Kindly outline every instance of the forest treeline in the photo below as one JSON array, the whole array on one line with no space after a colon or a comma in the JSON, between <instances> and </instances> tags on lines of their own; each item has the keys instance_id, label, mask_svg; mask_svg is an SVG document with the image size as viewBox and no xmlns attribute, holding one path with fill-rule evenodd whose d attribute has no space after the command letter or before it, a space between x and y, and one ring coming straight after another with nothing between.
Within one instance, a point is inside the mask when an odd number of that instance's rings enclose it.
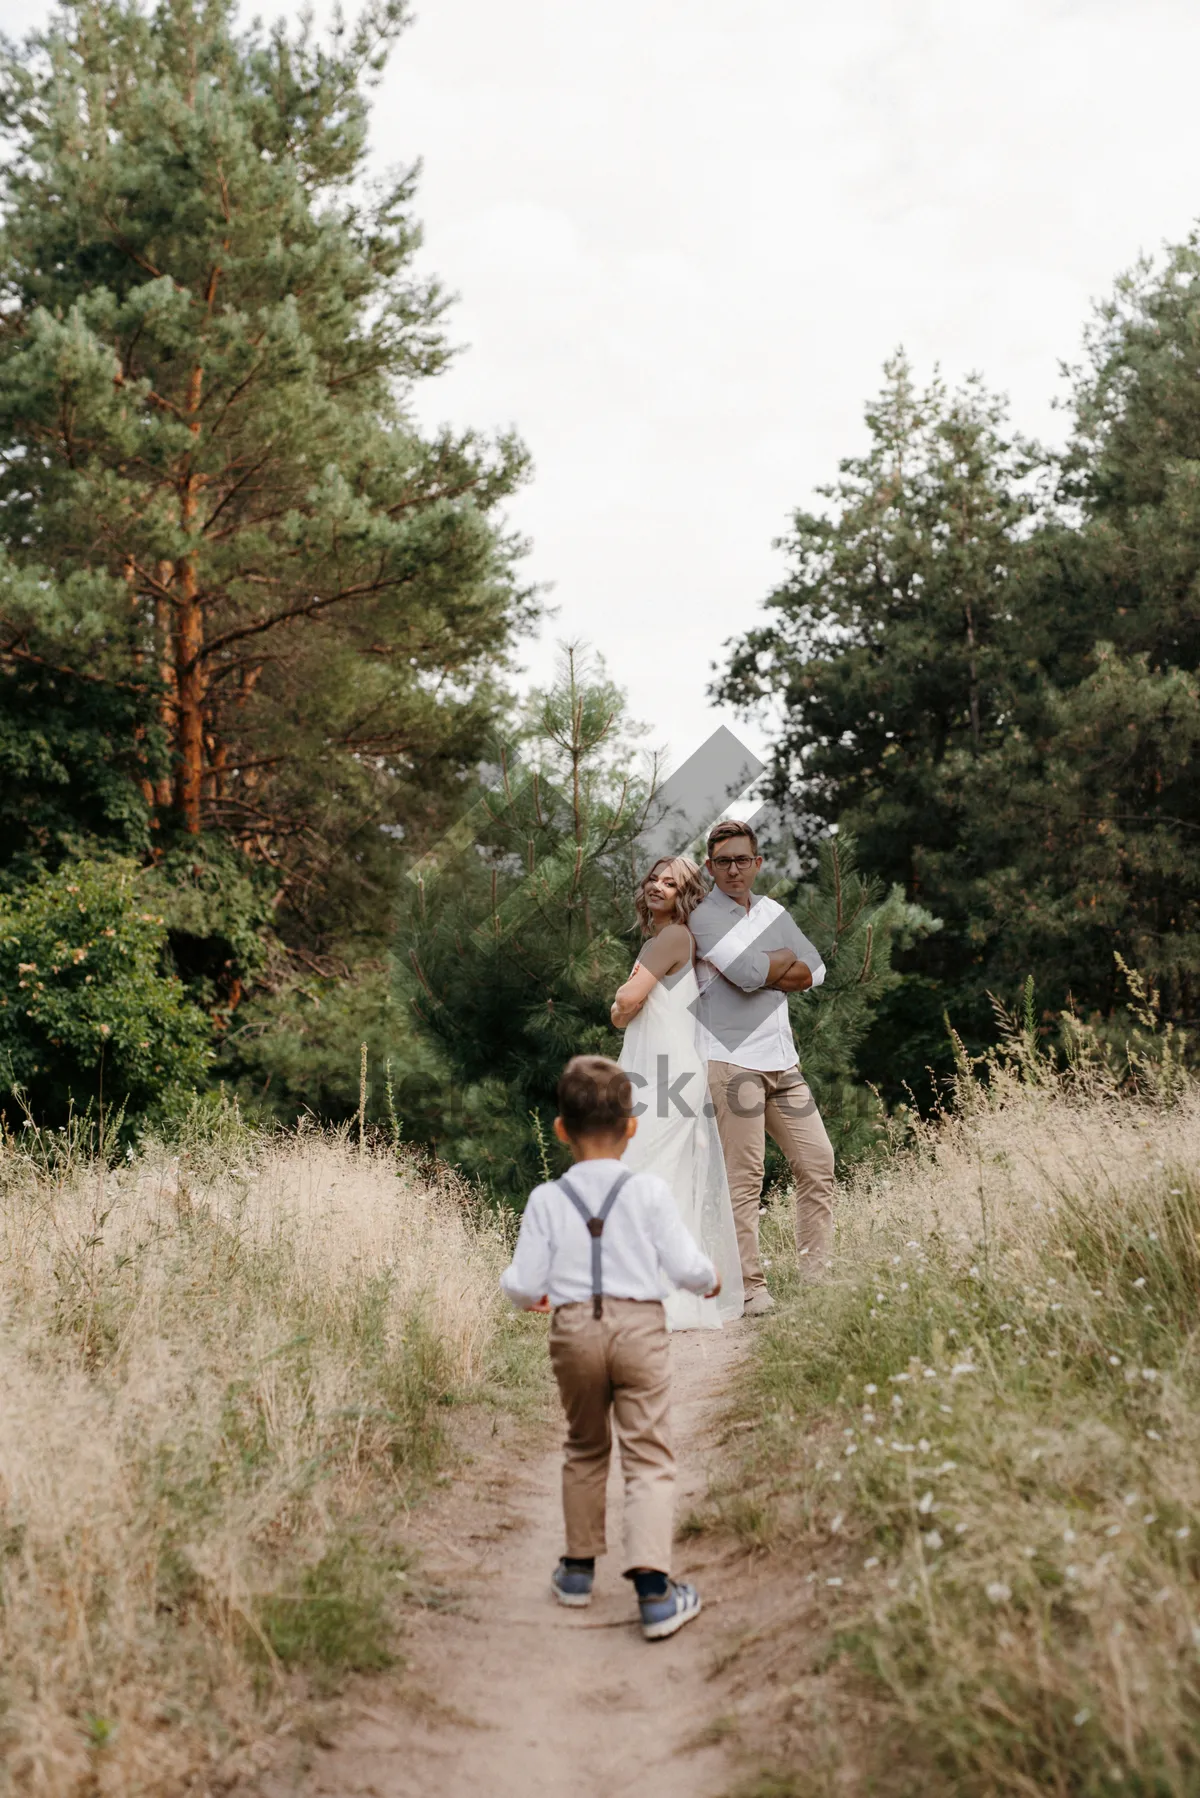
<instances>
[{"instance_id":1,"label":"forest treeline","mask_svg":"<svg viewBox=\"0 0 1200 1798\"><path fill-rule=\"evenodd\" d=\"M348 1119L360 1105L360 1044L368 1044L367 1116L507 1189L537 1170L552 1072L569 1048L613 1046L606 1001L635 948L629 903L656 775L602 663L573 649L548 690L517 699L514 661L539 612L504 505L530 471L515 435L421 430L411 402L449 360L445 293L419 270L414 168L372 177L367 132L371 89L406 21L403 0L371 0L349 29L240 28L229 0L67 4L49 28L0 53L0 1081L8 1124L105 1106L131 1129L223 1090L264 1114ZM869 1143L883 1102L928 1101L952 1058L991 1040L995 1004L1031 1003L1048 1041L1071 1006L1124 1040L1124 960L1154 983L1168 1024L1195 1018L1200 811L1192 764L1200 726L1200 252L1195 239L1122 281L1087 333L1063 453L1019 440L983 383L921 385L900 355L868 415L869 443L784 539L788 574L716 678L719 696L771 722L780 885L831 962L828 989L795 1011L803 1051L845 1157Z\"/></svg>"}]
</instances>

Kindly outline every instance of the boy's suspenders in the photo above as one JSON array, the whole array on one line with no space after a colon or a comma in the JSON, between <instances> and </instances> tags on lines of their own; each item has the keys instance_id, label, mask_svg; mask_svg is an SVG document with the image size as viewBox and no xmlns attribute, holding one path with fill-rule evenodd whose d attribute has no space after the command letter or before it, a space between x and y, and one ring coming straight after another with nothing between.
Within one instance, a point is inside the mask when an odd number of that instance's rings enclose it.
<instances>
[{"instance_id":1,"label":"boy's suspenders","mask_svg":"<svg viewBox=\"0 0 1200 1798\"><path fill-rule=\"evenodd\" d=\"M632 1175L631 1171L623 1170L609 1190L598 1213L593 1215L565 1175L559 1177L557 1184L581 1216L592 1238L591 1259L593 1298L593 1314L596 1319L602 1318L601 1240L605 1223L621 1191Z\"/></svg>"}]
</instances>

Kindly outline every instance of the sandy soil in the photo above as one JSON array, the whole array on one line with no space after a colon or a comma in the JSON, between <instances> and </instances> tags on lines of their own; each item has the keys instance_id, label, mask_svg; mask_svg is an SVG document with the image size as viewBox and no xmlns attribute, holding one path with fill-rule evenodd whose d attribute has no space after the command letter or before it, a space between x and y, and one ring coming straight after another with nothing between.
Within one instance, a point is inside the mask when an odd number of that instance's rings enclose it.
<instances>
[{"instance_id":1,"label":"sandy soil","mask_svg":"<svg viewBox=\"0 0 1200 1798\"><path fill-rule=\"evenodd\" d=\"M666 1642L647 1645L640 1636L629 1585L619 1575L619 1550L600 1563L595 1601L588 1611L565 1611L549 1595L548 1577L561 1547L558 1434L498 1429L481 1443L439 1502L411 1520L424 1549L422 1573L436 1601L416 1612L404 1638L407 1669L402 1679L376 1681L352 1698L336 1738L316 1751L303 1777L286 1785L306 1798L476 1798L613 1798L642 1789L662 1798L717 1798L729 1790L743 1761L722 1712L729 1699L715 1682L735 1619L737 1573L710 1563L702 1542L679 1544L676 1572L696 1578L706 1604L703 1616ZM674 1425L681 1472L677 1517L703 1497L723 1390L752 1325L674 1336ZM609 1491L609 1543L620 1542L621 1485L615 1456Z\"/></svg>"}]
</instances>

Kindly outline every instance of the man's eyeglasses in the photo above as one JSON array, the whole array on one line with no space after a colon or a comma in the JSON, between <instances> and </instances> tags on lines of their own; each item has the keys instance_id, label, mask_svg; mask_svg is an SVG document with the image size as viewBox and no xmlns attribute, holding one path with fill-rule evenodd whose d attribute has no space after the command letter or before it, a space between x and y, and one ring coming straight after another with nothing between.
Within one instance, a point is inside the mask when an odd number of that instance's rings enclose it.
<instances>
[{"instance_id":1,"label":"man's eyeglasses","mask_svg":"<svg viewBox=\"0 0 1200 1798\"><path fill-rule=\"evenodd\" d=\"M716 856L711 858L713 867L724 872L733 870L739 872L743 871L751 866L757 858L752 855L741 855L739 856Z\"/></svg>"}]
</instances>

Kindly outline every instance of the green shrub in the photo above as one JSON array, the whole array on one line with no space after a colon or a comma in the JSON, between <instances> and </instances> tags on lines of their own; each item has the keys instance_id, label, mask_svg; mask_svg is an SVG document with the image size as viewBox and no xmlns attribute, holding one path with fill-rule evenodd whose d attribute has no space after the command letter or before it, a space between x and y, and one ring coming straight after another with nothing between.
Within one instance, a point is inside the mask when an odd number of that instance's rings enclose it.
<instances>
[{"instance_id":1,"label":"green shrub","mask_svg":"<svg viewBox=\"0 0 1200 1798\"><path fill-rule=\"evenodd\" d=\"M10 1125L23 1104L40 1126L60 1127L74 1111L123 1112L127 1120L163 1114L204 1078L210 1058L208 1019L188 1001L180 981L162 966L166 934L162 917L139 905L134 862L116 859L102 861L76 860L0 898L0 1081L19 1098L5 1107Z\"/></svg>"}]
</instances>

